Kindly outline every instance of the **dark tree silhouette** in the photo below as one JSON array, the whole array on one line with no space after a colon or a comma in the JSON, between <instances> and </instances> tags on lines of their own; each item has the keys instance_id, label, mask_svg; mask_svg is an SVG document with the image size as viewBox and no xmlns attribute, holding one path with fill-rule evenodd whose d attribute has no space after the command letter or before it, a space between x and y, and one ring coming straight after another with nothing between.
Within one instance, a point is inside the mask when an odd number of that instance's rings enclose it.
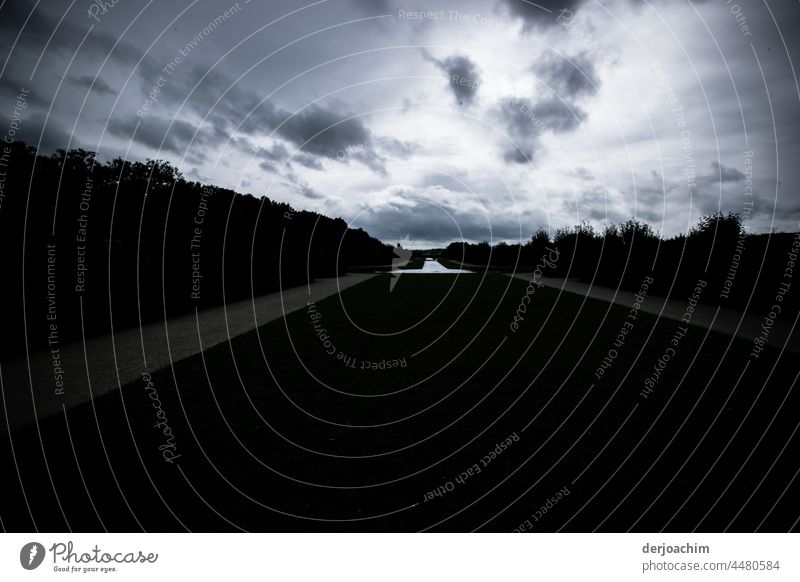
<instances>
[{"instance_id":1,"label":"dark tree silhouette","mask_svg":"<svg viewBox=\"0 0 800 582\"><path fill-rule=\"evenodd\" d=\"M549 274L576 279L598 285L638 291L645 276L653 277L654 283L650 287L650 293L682 299L690 295L698 280L703 279L708 285L701 302L739 309L762 311L774 305L778 287L784 280L785 269L798 234L794 233L750 234L745 231L741 216L732 213L724 214L718 212L701 218L688 234L662 239L649 224L633 219L617 224L609 224L599 234L588 223L557 229L551 242L545 230L536 231L528 243L521 245L501 243L491 248L488 243L472 244L464 242L452 243L444 250L443 256L452 261L494 270L523 272L531 270L551 246L559 250L560 260ZM799 293L790 293L783 297L784 314L800 307Z\"/></svg>"},{"instance_id":2,"label":"dark tree silhouette","mask_svg":"<svg viewBox=\"0 0 800 582\"><path fill-rule=\"evenodd\" d=\"M23 143L11 143L0 212L0 251L6 273L2 287L3 321L0 331L0 353L6 357L16 353L48 347L51 324L56 325L59 343L78 339L82 329L89 335L109 332L111 323L118 329L269 292L346 272L349 266L391 264L392 249L361 230L349 229L345 221L291 208L286 204L185 180L174 166L159 160L124 162L121 158L99 164L94 152L78 149L42 156Z\"/></svg>"}]
</instances>

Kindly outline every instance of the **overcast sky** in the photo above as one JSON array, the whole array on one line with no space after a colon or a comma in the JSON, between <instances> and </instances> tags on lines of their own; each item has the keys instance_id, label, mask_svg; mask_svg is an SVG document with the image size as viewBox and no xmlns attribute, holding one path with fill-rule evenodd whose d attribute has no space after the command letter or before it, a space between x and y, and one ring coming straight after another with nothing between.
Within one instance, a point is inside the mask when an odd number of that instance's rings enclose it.
<instances>
[{"instance_id":1,"label":"overcast sky","mask_svg":"<svg viewBox=\"0 0 800 582\"><path fill-rule=\"evenodd\" d=\"M599 0L530 3L522 0L447 1L363 0L282 1L177 0L97 2L4 0L0 6L0 130L6 133L19 91L30 90L18 135L48 153L57 148L82 147L98 151L101 157L160 158L173 162L188 177L340 217L389 242L408 236L414 246L438 245L455 239L525 241L536 228L554 229L587 220L596 227L637 217L667 235L686 231L700 216L717 210L739 212L753 202L752 231L797 230L800 217L799 71L800 5L795 1Z\"/></svg>"}]
</instances>

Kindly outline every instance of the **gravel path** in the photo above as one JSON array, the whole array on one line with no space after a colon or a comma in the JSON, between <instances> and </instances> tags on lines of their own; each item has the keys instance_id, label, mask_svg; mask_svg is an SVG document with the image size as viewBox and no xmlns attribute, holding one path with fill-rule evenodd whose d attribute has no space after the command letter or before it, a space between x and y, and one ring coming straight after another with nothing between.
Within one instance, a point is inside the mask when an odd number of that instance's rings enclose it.
<instances>
[{"instance_id":1,"label":"gravel path","mask_svg":"<svg viewBox=\"0 0 800 582\"><path fill-rule=\"evenodd\" d=\"M766 314L751 314L725 308L720 308L704 305L697 305L692 316L692 324L731 336L739 337L751 342L761 333ZM571 279L541 277L541 281L545 286L629 307L633 306L635 293L629 291L597 286ZM684 314L688 301L670 300L663 297L648 295L641 307L642 311L666 318L680 321ZM778 318L772 326L768 338L768 345L781 349L789 337L785 350L795 353L800 353L800 333L791 333L793 320ZM517 273L515 277L529 281L533 278L533 274Z\"/></svg>"},{"instance_id":2,"label":"gravel path","mask_svg":"<svg viewBox=\"0 0 800 582\"><path fill-rule=\"evenodd\" d=\"M0 363L0 383L4 406L12 430L99 396L137 379L145 372L153 372L246 332L305 306L310 296L316 301L371 278L373 274L349 274L340 278L318 280L309 286L303 286L202 311L197 314L190 314L86 340L61 346L58 355L63 377L63 395L56 394L54 357L50 351L38 352L30 355L29 359L21 358Z\"/></svg>"}]
</instances>

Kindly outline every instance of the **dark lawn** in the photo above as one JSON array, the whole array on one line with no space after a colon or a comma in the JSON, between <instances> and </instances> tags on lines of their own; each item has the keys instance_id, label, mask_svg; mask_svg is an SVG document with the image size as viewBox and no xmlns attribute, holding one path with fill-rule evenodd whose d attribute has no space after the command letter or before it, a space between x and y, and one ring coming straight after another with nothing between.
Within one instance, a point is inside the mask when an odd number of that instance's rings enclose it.
<instances>
[{"instance_id":1,"label":"dark lawn","mask_svg":"<svg viewBox=\"0 0 800 582\"><path fill-rule=\"evenodd\" d=\"M144 380L66 413L70 434L61 415L41 423L41 437L60 508L53 493L35 427L14 434L16 458L39 530L231 530L281 531L288 530L513 530L528 520L535 531L694 530L754 530L766 515L762 529L786 531L796 519L797 482L778 500L800 465L796 438L779 454L799 422L797 391L788 394L799 368L796 354L779 359L772 349L749 363L750 343L691 327L647 400L639 394L680 323L640 313L621 348L613 345L630 309L545 288L537 289L516 334L508 328L524 294L527 282L496 274L402 275L390 294L388 275L381 275L316 304L313 312L301 311L151 375L179 458L167 464L158 448L166 443ZM16 474L4 475L3 523L8 530L33 529ZM613 347L619 353L599 382L593 374ZM570 491L544 514L533 514L565 486ZM496 444L515 433L520 438L492 457ZM320 340L313 322L325 330ZM425 494L442 486L442 495Z\"/></svg>"}]
</instances>

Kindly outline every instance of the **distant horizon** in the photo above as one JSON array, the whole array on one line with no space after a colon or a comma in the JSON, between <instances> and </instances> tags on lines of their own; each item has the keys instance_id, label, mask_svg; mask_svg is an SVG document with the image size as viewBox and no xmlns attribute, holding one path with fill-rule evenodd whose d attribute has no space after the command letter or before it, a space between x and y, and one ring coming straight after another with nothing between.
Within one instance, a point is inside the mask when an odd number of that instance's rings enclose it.
<instances>
[{"instance_id":1,"label":"distant horizon","mask_svg":"<svg viewBox=\"0 0 800 582\"><path fill-rule=\"evenodd\" d=\"M412 250L438 250L446 248L449 243L462 242L473 244L487 242L492 246L503 243L511 245L516 244L524 244L530 240L531 236L541 228L532 228L527 237L523 236L519 239L509 238L498 238L494 239L482 238L447 238L432 240L420 240L414 239L407 233L399 237L389 238L378 236L363 225L353 224L345 217L326 214L324 209L301 208L294 206L291 201L272 198L266 194L232 190L238 194L250 195L258 199L266 198L274 202L289 204L296 210L318 212L330 218L340 218L346 222L350 228L356 229L361 228L371 236L384 243L394 246L399 242L404 243L402 247ZM595 234L601 234L603 227L621 224L629 220L634 220L648 225L653 228L655 234L664 240L687 235L697 222L689 225L685 231L665 235L658 230L654 224L640 218L633 216L615 221L594 224L584 221L595 229ZM756 230L751 228L751 221L745 221L744 225L747 234L757 235L762 234L794 233L800 231L800 222L791 230L778 229L774 227L770 230ZM577 222L542 229L548 232L551 239L559 229L570 229L581 225ZM225 189L232 189L227 187L190 178L181 173L182 178L189 182L196 182L205 187ZM70 150L84 149L95 154L99 163L108 163L117 158L103 158L97 152L76 146ZM126 163L136 162L145 163L151 158L143 159L127 159ZM44 152L40 150L37 155L48 156L55 154L56 150L49 152ZM741 217L743 213L730 211L722 214L736 214ZM714 212L698 217L698 221L705 216L711 216ZM162 162L171 163L167 160L155 160ZM410 242L404 242L404 238L408 238ZM34 147L21 141L28 147Z\"/></svg>"}]
</instances>

